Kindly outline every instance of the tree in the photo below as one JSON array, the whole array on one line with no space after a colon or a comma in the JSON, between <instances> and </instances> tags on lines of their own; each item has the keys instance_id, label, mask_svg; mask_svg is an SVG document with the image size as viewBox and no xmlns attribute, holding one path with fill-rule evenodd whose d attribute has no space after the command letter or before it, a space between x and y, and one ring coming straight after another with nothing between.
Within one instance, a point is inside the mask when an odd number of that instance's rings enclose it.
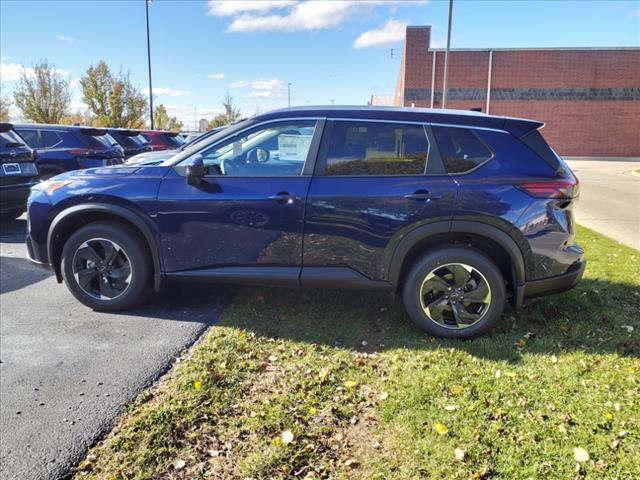
<instances>
[{"instance_id":1,"label":"tree","mask_svg":"<svg viewBox=\"0 0 640 480\"><path fill-rule=\"evenodd\" d=\"M224 99L222 103L224 110L224 112L218 115L212 120L209 123L209 129L211 129L233 123L240 119L241 115L240 108L234 105L233 101L233 97L227 92Z\"/></svg>"},{"instance_id":2,"label":"tree","mask_svg":"<svg viewBox=\"0 0 640 480\"><path fill-rule=\"evenodd\" d=\"M95 119L96 126L135 128L144 127L148 103L145 95L131 83L129 73L124 74L120 72L118 76L114 75L104 61L100 61L97 66L91 66L86 72L85 76L80 79L83 93L83 99Z\"/></svg>"},{"instance_id":3,"label":"tree","mask_svg":"<svg viewBox=\"0 0 640 480\"><path fill-rule=\"evenodd\" d=\"M73 125L77 124L81 125L92 126L94 122L94 119L88 111L81 111L79 110L74 113L65 116L61 119L60 123L64 125Z\"/></svg>"},{"instance_id":4,"label":"tree","mask_svg":"<svg viewBox=\"0 0 640 480\"><path fill-rule=\"evenodd\" d=\"M169 117L166 108L162 103L155 108L154 113L154 127L163 130L169 130L179 132L183 126L183 122L179 121L176 117Z\"/></svg>"},{"instance_id":5,"label":"tree","mask_svg":"<svg viewBox=\"0 0 640 480\"><path fill-rule=\"evenodd\" d=\"M67 112L71 102L71 94L68 80L63 77L55 67L46 60L41 60L31 69L22 68L18 85L14 95L15 104L25 118L37 123L58 123Z\"/></svg>"},{"instance_id":6,"label":"tree","mask_svg":"<svg viewBox=\"0 0 640 480\"><path fill-rule=\"evenodd\" d=\"M9 120L9 110L11 105L11 101L8 97L0 96L0 122L8 122Z\"/></svg>"}]
</instances>

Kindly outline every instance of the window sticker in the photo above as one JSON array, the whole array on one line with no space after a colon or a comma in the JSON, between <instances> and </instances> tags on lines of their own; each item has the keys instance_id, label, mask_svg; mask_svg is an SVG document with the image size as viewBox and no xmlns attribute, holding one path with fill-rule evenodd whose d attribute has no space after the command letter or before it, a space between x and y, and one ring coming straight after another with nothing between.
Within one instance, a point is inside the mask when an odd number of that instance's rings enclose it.
<instances>
[{"instance_id":1,"label":"window sticker","mask_svg":"<svg viewBox=\"0 0 640 480\"><path fill-rule=\"evenodd\" d=\"M282 134L278 138L278 142L279 156L280 160L291 160L304 161L309 150L313 135L304 135Z\"/></svg>"}]
</instances>

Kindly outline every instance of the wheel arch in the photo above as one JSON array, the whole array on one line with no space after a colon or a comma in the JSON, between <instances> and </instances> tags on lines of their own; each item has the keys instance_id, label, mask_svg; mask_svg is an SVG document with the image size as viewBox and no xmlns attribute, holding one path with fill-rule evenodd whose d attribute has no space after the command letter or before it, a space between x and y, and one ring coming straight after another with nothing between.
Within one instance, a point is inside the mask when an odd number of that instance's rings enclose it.
<instances>
[{"instance_id":1,"label":"wheel arch","mask_svg":"<svg viewBox=\"0 0 640 480\"><path fill-rule=\"evenodd\" d=\"M58 283L62 282L61 261L61 254L65 242L73 232L82 226L96 221L109 220L122 222L128 225L141 234L145 240L153 261L154 273L154 289L159 290L162 269L160 256L155 234L146 221L136 212L123 206L99 203L85 203L67 208L59 213L53 220L50 226L47 237L47 249L49 262L55 273Z\"/></svg>"},{"instance_id":2,"label":"wheel arch","mask_svg":"<svg viewBox=\"0 0 640 480\"><path fill-rule=\"evenodd\" d=\"M393 253L389 269L389 281L396 291L401 290L403 280L414 260L431 250L437 248L455 245L465 245L470 246L488 255L498 266L508 284L508 289L512 295L512 302L516 307L520 302L518 295L518 286L525 284L525 265L523 253L514 239L507 233L497 227L478 222L464 221L454 221L452 222L438 222L421 226L408 233L399 243Z\"/></svg>"}]
</instances>

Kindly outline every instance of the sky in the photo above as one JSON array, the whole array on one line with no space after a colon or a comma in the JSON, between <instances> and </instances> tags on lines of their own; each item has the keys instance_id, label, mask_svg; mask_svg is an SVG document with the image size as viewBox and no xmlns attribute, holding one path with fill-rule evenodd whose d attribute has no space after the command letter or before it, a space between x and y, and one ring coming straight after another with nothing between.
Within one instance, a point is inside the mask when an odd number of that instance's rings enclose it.
<instances>
[{"instance_id":1,"label":"sky","mask_svg":"<svg viewBox=\"0 0 640 480\"><path fill-rule=\"evenodd\" d=\"M228 91L245 116L287 106L287 89L290 84L291 105L347 104L364 105L372 94L393 95L406 25L432 25L432 47L445 47L448 1L335 0L331 1L293 0L256 1L154 0L149 6L154 104L162 103L189 128L194 126L195 119L211 118L220 111L223 97ZM79 79L89 67L104 59L114 71L128 71L134 84L148 93L145 0L62 1L0 0L0 94L10 97L22 67L28 68L41 59L47 59L72 83L74 112L83 109ZM451 48L574 47L619 47L640 46L640 1L488 1L454 0Z\"/></svg>"}]
</instances>

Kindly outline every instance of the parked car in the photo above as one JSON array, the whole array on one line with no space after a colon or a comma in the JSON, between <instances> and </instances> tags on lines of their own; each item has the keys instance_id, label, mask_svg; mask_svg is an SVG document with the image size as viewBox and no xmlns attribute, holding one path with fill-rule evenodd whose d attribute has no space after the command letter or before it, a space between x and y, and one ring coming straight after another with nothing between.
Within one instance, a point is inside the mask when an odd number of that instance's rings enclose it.
<instances>
[{"instance_id":1,"label":"parked car","mask_svg":"<svg viewBox=\"0 0 640 480\"><path fill-rule=\"evenodd\" d=\"M170 158L179 152L182 151L196 143L207 139L228 127L225 125L223 126L217 127L207 132L190 139L187 136L187 140L181 146L176 149L146 152L136 155L128 159L126 163L130 165L157 165Z\"/></svg>"},{"instance_id":2,"label":"parked car","mask_svg":"<svg viewBox=\"0 0 640 480\"><path fill-rule=\"evenodd\" d=\"M156 130L141 130L141 134L147 139L154 151L158 151L175 149L179 147L184 143L184 139L176 132Z\"/></svg>"},{"instance_id":3,"label":"parked car","mask_svg":"<svg viewBox=\"0 0 640 480\"><path fill-rule=\"evenodd\" d=\"M33 124L16 124L15 129L31 148L37 151L37 164L42 180L47 179L67 171L96 167L121 164L124 158L124 149L108 134L106 129L80 126Z\"/></svg>"},{"instance_id":4,"label":"parked car","mask_svg":"<svg viewBox=\"0 0 640 480\"><path fill-rule=\"evenodd\" d=\"M578 196L578 180L543 139L540 122L463 111L370 107L287 108L253 117L190 147L157 166L123 166L70 173L34 188L30 199L28 247L30 258L49 265L79 301L96 310L110 311L131 308L166 278L301 287L362 288L401 294L409 316L422 330L441 337L471 338L489 331L498 321L507 302L521 308L525 299L571 289L581 278L586 264L583 251L576 242L572 208Z\"/></svg>"},{"instance_id":5,"label":"parked car","mask_svg":"<svg viewBox=\"0 0 640 480\"><path fill-rule=\"evenodd\" d=\"M108 130L108 134L124 149L124 158L125 160L140 153L151 152L152 148L150 144L144 136L142 136L139 130L113 128Z\"/></svg>"},{"instance_id":6,"label":"parked car","mask_svg":"<svg viewBox=\"0 0 640 480\"><path fill-rule=\"evenodd\" d=\"M0 123L0 220L5 221L15 220L26 211L27 201L31 187L38 182L38 172L34 160L34 151L26 145L22 138L14 131L12 123Z\"/></svg>"}]
</instances>

